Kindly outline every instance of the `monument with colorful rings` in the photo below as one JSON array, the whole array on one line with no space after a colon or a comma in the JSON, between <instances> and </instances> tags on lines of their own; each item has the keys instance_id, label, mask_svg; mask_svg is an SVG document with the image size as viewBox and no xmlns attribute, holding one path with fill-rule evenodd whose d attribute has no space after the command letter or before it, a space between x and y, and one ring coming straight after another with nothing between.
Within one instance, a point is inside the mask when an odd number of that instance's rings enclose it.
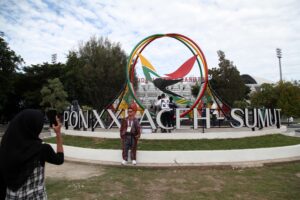
<instances>
[{"instance_id":1,"label":"monument with colorful rings","mask_svg":"<svg viewBox=\"0 0 300 200\"><path fill-rule=\"evenodd\" d=\"M209 129L211 125L211 119L214 128L218 122L220 128L221 124L236 128L241 128L245 126L252 129L256 127L261 128L275 125L280 129L280 109L258 108L247 108L243 109L239 108L231 108L213 89L209 84L207 63L203 52L197 44L189 38L180 34L170 33L168 34L156 34L145 38L136 45L131 52L126 65L126 83L120 93L107 107L98 113L97 110L92 110L84 114L82 111L76 112L64 112L64 123L80 127L82 123L85 128L92 127L93 131L98 125L102 128L109 129L115 125L120 129L120 123L119 119L126 117L128 105L134 103L138 104L138 107L140 123L149 125L154 133L159 127L163 129L181 129L181 122L185 121L185 125L193 125L193 129L198 129L200 119L202 123L200 127ZM185 62L181 66L176 69L170 68L174 72L161 74L163 70L157 71L156 69L146 57L148 50L144 51L151 43L164 38L168 38L176 40L183 47L180 51L184 57ZM156 87L155 90L161 90L152 94L157 95L164 93L173 98L178 107L173 110L173 119L177 120L171 125L166 126L161 120L163 112L169 112L168 108L159 110L157 102L163 107L163 101L152 102L152 107L157 106L153 113L149 110L152 108L145 107L136 94L135 76L137 71L136 66L141 66L143 72L147 83L151 83ZM177 94L173 87L173 85L182 81L190 73L194 73L197 77L196 70L199 74L199 91L194 100L185 94ZM155 47L154 51L156 55L160 54L161 44ZM101 118L104 118L111 123L105 124ZM173 60L168 59L163 62L170 64ZM193 69L196 64L200 70ZM173 56L174 48L170 48ZM191 56L185 54L187 51ZM163 52L163 56L167 52ZM189 57L186 61L185 57ZM181 51L188 50L185 52Z\"/></svg>"},{"instance_id":2,"label":"monument with colorful rings","mask_svg":"<svg viewBox=\"0 0 300 200\"><path fill-rule=\"evenodd\" d=\"M143 105L140 100L135 93L134 88L134 74L136 66L138 60L140 60L142 65L143 70L146 80L152 82L157 88L166 93L174 98L175 102L180 103L185 103L188 101L185 98L173 92L166 89L167 86L174 84L181 81L183 77L187 75L191 71L196 61L199 68L201 80L201 86L195 101L191 103L190 109L182 113L181 116L184 116L195 108L203 96L205 91L208 84L208 68L206 60L203 52L200 48L194 41L187 37L180 34L170 33L168 34L156 34L145 38L138 43L133 49L128 59L126 72L128 92L131 94L135 101L140 107L141 109L145 109ZM142 54L144 50L150 43L154 42L158 39L162 39L167 37L174 39L186 46L187 50L191 52L192 57L190 58L177 69L173 72L165 75L165 77L160 76L153 65L145 58ZM156 78L152 78L151 75L155 77Z\"/></svg>"},{"instance_id":3,"label":"monument with colorful rings","mask_svg":"<svg viewBox=\"0 0 300 200\"><path fill-rule=\"evenodd\" d=\"M198 45L189 38L183 35L171 33L173 34L156 34L148 37L140 41L133 49L128 59L126 67L126 82L123 89L117 97L104 109L99 113L95 110L84 112L80 109L78 113L65 111L64 116L64 123L80 129L83 126L86 131L70 130L63 130L67 134L88 137L111 138L120 138L119 131L107 131L115 125L116 129L121 127L120 120L122 112L125 112L126 108L119 105L132 103L134 100L143 112L143 114L139 119L141 123L149 122L142 130L148 130L150 124L152 131L157 129L151 116L138 97L135 92L135 79L136 67L141 65L144 74L147 82L151 82L156 88L172 97L178 104L191 103L190 108L180 108L176 109L176 128L172 134L159 133L151 134L142 134L142 139L149 140L164 139L169 140L216 139L239 138L265 135L269 134L282 133L286 131L286 127L281 127L280 116L280 109L248 109L232 108L221 99L209 84L207 63L204 54ZM299 160L299 145L282 147L251 149L217 150L213 151L206 150L172 151L138 151L138 157L139 165L148 166L186 166L237 165L248 165L297 160ZM170 38L176 40L187 48L191 53L191 57L173 72L161 75L143 54L145 49L153 42L165 38ZM66 146L66 157L71 160L91 163L112 164L120 164L121 150L103 149L95 149ZM199 68L200 82L200 89L195 100L191 102L173 91L169 90L168 86L178 83L191 71L196 62ZM200 118L198 115L200 109L205 110L207 115L201 117L201 121L206 121L206 126L203 122L201 127L209 129L210 119L210 108L204 108L201 105L210 101L217 105L215 109L223 114L224 119L228 120L233 128L228 131L217 131L213 130L206 134L197 134L198 122ZM193 112L193 127L184 128L180 128L180 118L184 118L189 112ZM164 128L174 128L172 127L163 127L163 124L159 123L162 110L154 117L159 127ZM240 132L235 128L244 128ZM185 111L179 115L180 109ZM90 126L92 131L87 131ZM101 129L94 132L95 128ZM72 121L77 122L72 125ZM255 131L255 127L260 128ZM144 121L144 117L148 119ZM136 64L140 61L139 65Z\"/></svg>"}]
</instances>

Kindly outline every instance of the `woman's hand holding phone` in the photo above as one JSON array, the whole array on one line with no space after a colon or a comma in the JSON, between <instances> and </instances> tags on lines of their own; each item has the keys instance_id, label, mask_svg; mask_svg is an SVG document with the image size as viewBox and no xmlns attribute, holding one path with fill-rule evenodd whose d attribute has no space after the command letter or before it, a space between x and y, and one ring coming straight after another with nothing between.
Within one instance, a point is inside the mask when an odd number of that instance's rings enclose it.
<instances>
[{"instance_id":1,"label":"woman's hand holding phone","mask_svg":"<svg viewBox=\"0 0 300 200\"><path fill-rule=\"evenodd\" d=\"M57 125L53 124L52 127L54 131L56 134L57 151L58 152L64 153L62 152L64 152L63 147L63 142L61 133L61 129L62 125L58 116L56 116L56 119Z\"/></svg>"},{"instance_id":2,"label":"woman's hand holding phone","mask_svg":"<svg viewBox=\"0 0 300 200\"><path fill-rule=\"evenodd\" d=\"M58 116L56 116L55 120L56 118L56 124L55 122L52 126L53 129L57 136L59 134L60 136L61 133L61 129L62 125Z\"/></svg>"}]
</instances>

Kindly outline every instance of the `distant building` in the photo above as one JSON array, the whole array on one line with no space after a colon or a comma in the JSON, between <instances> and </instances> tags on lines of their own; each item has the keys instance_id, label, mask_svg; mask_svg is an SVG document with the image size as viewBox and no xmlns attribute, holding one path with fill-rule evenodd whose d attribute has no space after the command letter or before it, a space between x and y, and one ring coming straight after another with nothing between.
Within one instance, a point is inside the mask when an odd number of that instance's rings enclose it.
<instances>
[{"instance_id":1,"label":"distant building","mask_svg":"<svg viewBox=\"0 0 300 200\"><path fill-rule=\"evenodd\" d=\"M242 78L245 84L245 85L249 87L251 91L252 92L250 93L255 92L260 90L260 86L265 83L272 84L273 82L269 80L263 78L247 75L249 74L244 74L240 76L242 77Z\"/></svg>"},{"instance_id":2,"label":"distant building","mask_svg":"<svg viewBox=\"0 0 300 200\"><path fill-rule=\"evenodd\" d=\"M156 88L153 84L153 83L145 81L145 79L143 78L138 78L138 84L137 95L141 101L143 105L147 107L148 109L152 105L153 105L159 95L161 95L163 92ZM200 82L200 77L185 77L182 82L180 82L169 87L166 88L184 97L188 100L194 101L194 98L191 93L191 89L193 85Z\"/></svg>"},{"instance_id":3,"label":"distant building","mask_svg":"<svg viewBox=\"0 0 300 200\"><path fill-rule=\"evenodd\" d=\"M138 82L137 95L142 103L142 104L148 108L152 105L153 105L155 101L156 101L158 96L162 94L162 91L161 91L154 86L153 83L149 82L146 81L145 78L138 78ZM182 82L177 83L172 86L168 87L168 89L184 97L188 100L193 101L195 100L191 93L191 89L195 84L200 83L200 77L185 77ZM248 86L252 92L258 91L260 88L261 84L266 83L273 83L270 81L262 78L251 76L247 74L241 75L241 76L246 86Z\"/></svg>"}]
</instances>

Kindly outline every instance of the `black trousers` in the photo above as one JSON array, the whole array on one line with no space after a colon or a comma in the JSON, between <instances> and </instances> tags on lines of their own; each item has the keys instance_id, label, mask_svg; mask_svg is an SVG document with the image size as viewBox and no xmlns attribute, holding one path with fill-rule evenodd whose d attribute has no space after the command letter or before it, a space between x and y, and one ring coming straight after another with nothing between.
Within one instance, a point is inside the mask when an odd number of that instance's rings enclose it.
<instances>
[{"instance_id":1,"label":"black trousers","mask_svg":"<svg viewBox=\"0 0 300 200\"><path fill-rule=\"evenodd\" d=\"M169 111L165 111L167 112L162 113L161 119L162 123L165 127L172 127L172 119L171 112ZM164 129L162 129L162 132L166 132L166 130Z\"/></svg>"}]
</instances>

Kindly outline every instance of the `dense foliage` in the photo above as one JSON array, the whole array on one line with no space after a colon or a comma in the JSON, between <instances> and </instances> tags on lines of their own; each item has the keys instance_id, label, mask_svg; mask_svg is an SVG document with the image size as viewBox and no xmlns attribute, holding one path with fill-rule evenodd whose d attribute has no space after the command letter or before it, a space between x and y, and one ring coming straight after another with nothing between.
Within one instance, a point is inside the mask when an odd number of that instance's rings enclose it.
<instances>
[{"instance_id":1,"label":"dense foliage","mask_svg":"<svg viewBox=\"0 0 300 200\"><path fill-rule=\"evenodd\" d=\"M50 79L48 80L48 84L43 87L41 91L42 101L40 104L42 107L43 105L46 110L54 109L58 111L60 113L64 111L65 109L69 104L67 101L67 96L68 98L67 92L65 91L63 86L61 82L58 78L54 78L56 79Z\"/></svg>"},{"instance_id":2,"label":"dense foliage","mask_svg":"<svg viewBox=\"0 0 300 200\"><path fill-rule=\"evenodd\" d=\"M126 54L121 48L119 43L112 43L108 39L92 37L89 41L80 43L77 50L68 51L66 64L60 63L46 63L22 67L23 59L12 50L1 33L0 38L0 122L6 122L12 118L16 113L25 108L37 108L42 109L54 107L61 109L67 106L67 102L78 100L79 104L95 108L99 110L105 107L118 93L122 89L125 82ZM208 70L212 78L210 82L211 86L225 102L232 106L243 107L249 106L245 100L248 99L249 88L244 83L237 68L233 64L233 62L225 58L225 53L218 50L219 62L219 67ZM264 84L261 86L261 90L251 95L251 105L257 107L264 106L270 108L281 108L284 115L289 116L300 117L300 89L299 82L280 82L276 85ZM192 87L192 94L197 96L199 89L199 85ZM54 98L56 102L50 102Z\"/></svg>"},{"instance_id":3,"label":"dense foliage","mask_svg":"<svg viewBox=\"0 0 300 200\"><path fill-rule=\"evenodd\" d=\"M247 96L250 90L249 90L243 81L238 70L237 69L233 64L233 62L225 58L225 53L222 51L218 51L219 61L219 67L217 68L212 68L209 72L209 73L212 77L211 81L210 82L211 86L217 93L228 105L233 106L235 101L241 101L248 97Z\"/></svg>"},{"instance_id":4,"label":"dense foliage","mask_svg":"<svg viewBox=\"0 0 300 200\"><path fill-rule=\"evenodd\" d=\"M9 47L7 43L4 39L2 34L1 33L0 40L0 121L1 121L5 120L5 116L9 116L11 111L14 112L15 109L13 107L16 100L16 90L15 83L17 79L17 71L22 63L23 63L23 59L12 50Z\"/></svg>"},{"instance_id":5,"label":"dense foliage","mask_svg":"<svg viewBox=\"0 0 300 200\"><path fill-rule=\"evenodd\" d=\"M248 94L250 90L245 84L239 72L236 68L231 61L225 58L225 53L221 51L218 51L219 61L219 67L209 70L209 75L211 76L211 80L209 82L212 88L224 102L231 106L242 105L244 106L246 103L245 99L248 99ZM196 97L201 85L197 84L192 87L191 91L193 96Z\"/></svg>"},{"instance_id":6,"label":"dense foliage","mask_svg":"<svg viewBox=\"0 0 300 200\"><path fill-rule=\"evenodd\" d=\"M256 92L251 95L251 104L255 107L264 107L262 106L269 108L278 108L282 109L282 112L285 116L290 117L300 117L300 86L298 82L290 83L292 82L280 82L276 84L262 84L260 89L261 90Z\"/></svg>"},{"instance_id":7,"label":"dense foliage","mask_svg":"<svg viewBox=\"0 0 300 200\"><path fill-rule=\"evenodd\" d=\"M127 58L125 52L121 49L120 44L116 44L112 43L107 39L93 37L87 42L79 45L78 51L70 51L66 65L65 86L66 89L69 93L70 98L78 100L80 105L88 105L98 109L104 108L112 99L116 97L117 93L122 89L125 82L125 69Z\"/></svg>"},{"instance_id":8,"label":"dense foliage","mask_svg":"<svg viewBox=\"0 0 300 200\"><path fill-rule=\"evenodd\" d=\"M61 109L67 106L66 102L71 102L78 99L79 104L89 106L97 109L101 109L107 105L118 93L122 88L125 82L126 53L121 49L120 44L111 42L107 39L93 37L85 43L81 42L77 50L70 51L68 55L66 64L60 63L46 63L21 67L23 59L10 49L3 37L0 37L0 122L7 122L19 111L26 108L33 108L44 109L54 107ZM51 105L49 100L54 98L56 102ZM58 89L50 88L54 85L60 88ZM62 93L64 97L60 100Z\"/></svg>"}]
</instances>

